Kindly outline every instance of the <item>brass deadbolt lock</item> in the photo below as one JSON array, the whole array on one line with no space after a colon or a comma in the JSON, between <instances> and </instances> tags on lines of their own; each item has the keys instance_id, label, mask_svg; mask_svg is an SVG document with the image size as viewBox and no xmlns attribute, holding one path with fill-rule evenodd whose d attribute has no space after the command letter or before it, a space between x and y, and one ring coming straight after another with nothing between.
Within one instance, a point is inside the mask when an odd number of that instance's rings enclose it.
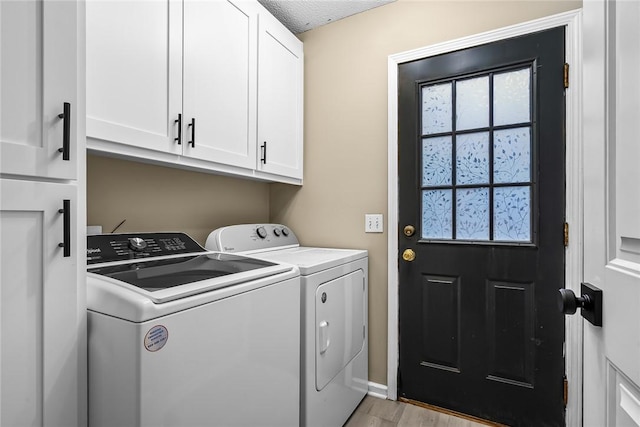
<instances>
[{"instance_id":1,"label":"brass deadbolt lock","mask_svg":"<svg viewBox=\"0 0 640 427\"><path fill-rule=\"evenodd\" d=\"M410 262L414 261L416 256L415 252L411 249L405 249L402 255L403 260L409 262Z\"/></svg>"},{"instance_id":2,"label":"brass deadbolt lock","mask_svg":"<svg viewBox=\"0 0 640 427\"><path fill-rule=\"evenodd\" d=\"M403 231L405 236L410 237L414 235L415 231L415 227L411 225L406 225L408 226L405 226Z\"/></svg>"}]
</instances>

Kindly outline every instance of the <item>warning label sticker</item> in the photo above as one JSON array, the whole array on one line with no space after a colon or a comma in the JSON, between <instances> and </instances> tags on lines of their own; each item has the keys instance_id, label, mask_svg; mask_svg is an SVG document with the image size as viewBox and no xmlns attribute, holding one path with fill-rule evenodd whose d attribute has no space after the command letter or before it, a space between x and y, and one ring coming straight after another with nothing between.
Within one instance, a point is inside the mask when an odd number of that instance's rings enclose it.
<instances>
[{"instance_id":1,"label":"warning label sticker","mask_svg":"<svg viewBox=\"0 0 640 427\"><path fill-rule=\"evenodd\" d=\"M164 347L168 340L168 331L166 327L162 325L156 325L149 330L145 336L144 340L144 344L145 348L149 351L154 352L158 351Z\"/></svg>"}]
</instances>

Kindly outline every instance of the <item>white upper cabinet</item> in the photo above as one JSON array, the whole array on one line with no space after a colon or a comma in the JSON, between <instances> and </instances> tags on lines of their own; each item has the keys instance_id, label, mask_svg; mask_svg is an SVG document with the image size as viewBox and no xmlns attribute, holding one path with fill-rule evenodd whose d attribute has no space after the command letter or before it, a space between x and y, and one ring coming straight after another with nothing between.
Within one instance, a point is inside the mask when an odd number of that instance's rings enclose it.
<instances>
[{"instance_id":1,"label":"white upper cabinet","mask_svg":"<svg viewBox=\"0 0 640 427\"><path fill-rule=\"evenodd\" d=\"M258 134L259 154L257 167L260 171L302 179L303 167L303 43L292 34L278 21L266 11L259 16L258 97Z\"/></svg>"},{"instance_id":2,"label":"white upper cabinet","mask_svg":"<svg viewBox=\"0 0 640 427\"><path fill-rule=\"evenodd\" d=\"M182 150L176 139L179 133L177 120L182 111L182 2L170 0L103 1L99 0L89 0L86 7L87 34L86 38L87 86L87 136L101 140L171 153L181 154Z\"/></svg>"},{"instance_id":3,"label":"white upper cabinet","mask_svg":"<svg viewBox=\"0 0 640 427\"><path fill-rule=\"evenodd\" d=\"M302 184L302 43L254 0L146 0L122 1L92 0L87 3L87 125L88 149L172 166L260 179ZM263 164L264 150L263 140L267 141L267 162Z\"/></svg>"},{"instance_id":4,"label":"white upper cabinet","mask_svg":"<svg viewBox=\"0 0 640 427\"><path fill-rule=\"evenodd\" d=\"M57 179L77 179L77 160L74 154L77 149L77 137L75 125L77 118L77 52L76 1L1 1L0 6L0 61L2 68L0 88L2 93L0 104L0 174L27 177L41 177ZM68 115L59 118L66 111Z\"/></svg>"},{"instance_id":5,"label":"white upper cabinet","mask_svg":"<svg viewBox=\"0 0 640 427\"><path fill-rule=\"evenodd\" d=\"M255 133L256 107L254 102L256 87L256 45L257 10L255 2L244 2L184 0L184 52L183 113L185 137L184 155L199 159L252 169L255 163Z\"/></svg>"}]
</instances>

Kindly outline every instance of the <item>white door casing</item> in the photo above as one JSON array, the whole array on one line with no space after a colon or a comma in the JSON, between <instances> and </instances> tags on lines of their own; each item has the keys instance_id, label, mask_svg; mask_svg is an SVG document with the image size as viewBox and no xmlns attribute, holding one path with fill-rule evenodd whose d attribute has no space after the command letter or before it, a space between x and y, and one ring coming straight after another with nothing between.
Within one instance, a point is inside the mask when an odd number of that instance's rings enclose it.
<instances>
[{"instance_id":1,"label":"white door casing","mask_svg":"<svg viewBox=\"0 0 640 427\"><path fill-rule=\"evenodd\" d=\"M582 149L580 138L582 130L581 113L582 77L579 71L582 67L582 15L580 9L556 15L410 51L391 55L388 60L388 216L389 220L388 239L388 341L387 364L387 398L397 400L398 336L398 266L397 262L398 208L397 175L398 131L397 101L398 91L398 64L480 45L565 25L565 50L566 60L570 65L570 87L565 91L566 103L566 219L573 231L565 255L565 286L578 294L582 277L582 211L581 197ZM582 426L582 321L575 316L567 316L565 341L566 351L565 357L567 377L569 381L569 391L566 420L567 426Z\"/></svg>"},{"instance_id":2,"label":"white door casing","mask_svg":"<svg viewBox=\"0 0 640 427\"><path fill-rule=\"evenodd\" d=\"M585 32L584 59L584 280L603 290L603 327L599 328L585 322L584 331L584 426L640 426L640 281L640 194L638 190L640 150L640 82L640 3L635 1L591 0L584 3Z\"/></svg>"}]
</instances>

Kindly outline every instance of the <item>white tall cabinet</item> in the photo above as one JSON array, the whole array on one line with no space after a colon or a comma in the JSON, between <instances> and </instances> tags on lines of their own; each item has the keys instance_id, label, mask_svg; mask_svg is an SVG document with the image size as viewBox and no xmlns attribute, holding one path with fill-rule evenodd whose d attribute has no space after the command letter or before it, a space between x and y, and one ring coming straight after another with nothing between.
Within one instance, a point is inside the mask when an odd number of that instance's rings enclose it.
<instances>
[{"instance_id":1,"label":"white tall cabinet","mask_svg":"<svg viewBox=\"0 0 640 427\"><path fill-rule=\"evenodd\" d=\"M162 164L170 166L272 181L302 184L302 84L303 54L302 43L255 0L135 0L124 2L93 0L87 3L87 125L88 147L93 152ZM264 139L267 144L265 161Z\"/></svg>"},{"instance_id":2,"label":"white tall cabinet","mask_svg":"<svg viewBox=\"0 0 640 427\"><path fill-rule=\"evenodd\" d=\"M84 280L85 264L84 234L77 231L84 228L84 190L85 160L84 147L84 3L66 0L0 1L0 63L1 67L0 146L0 426L78 426L86 423L85 308Z\"/></svg>"}]
</instances>

